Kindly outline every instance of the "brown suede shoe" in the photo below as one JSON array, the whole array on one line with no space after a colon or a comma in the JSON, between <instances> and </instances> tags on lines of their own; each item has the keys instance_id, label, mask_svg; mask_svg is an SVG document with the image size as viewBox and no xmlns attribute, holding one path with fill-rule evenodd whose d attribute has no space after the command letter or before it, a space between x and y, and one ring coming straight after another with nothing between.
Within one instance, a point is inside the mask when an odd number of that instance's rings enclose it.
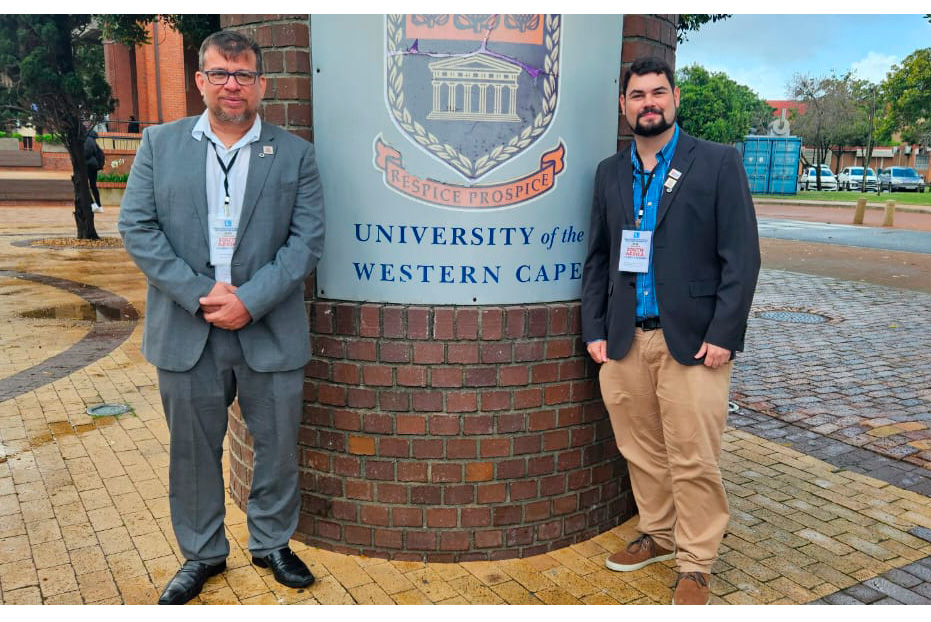
<instances>
[{"instance_id":1,"label":"brown suede shoe","mask_svg":"<svg viewBox=\"0 0 931 622\"><path fill-rule=\"evenodd\" d=\"M674 558L674 552L660 548L649 534L643 534L627 545L625 549L617 552L606 559L606 565L610 570L625 572L637 570L655 562L667 560Z\"/></svg>"},{"instance_id":2,"label":"brown suede shoe","mask_svg":"<svg viewBox=\"0 0 931 622\"><path fill-rule=\"evenodd\" d=\"M710 601L710 589L709 587L710 575L698 572L688 572L684 573L680 573L677 579L674 593L672 601L672 605L708 605Z\"/></svg>"}]
</instances>

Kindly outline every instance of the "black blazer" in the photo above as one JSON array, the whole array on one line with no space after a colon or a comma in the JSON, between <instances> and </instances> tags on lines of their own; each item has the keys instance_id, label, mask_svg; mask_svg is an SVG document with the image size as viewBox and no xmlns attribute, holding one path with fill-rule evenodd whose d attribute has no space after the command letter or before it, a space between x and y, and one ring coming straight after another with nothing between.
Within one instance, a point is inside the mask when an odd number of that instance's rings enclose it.
<instances>
[{"instance_id":1,"label":"black blazer","mask_svg":"<svg viewBox=\"0 0 931 622\"><path fill-rule=\"evenodd\" d=\"M662 191L654 234L653 262L657 297L663 331L672 356L683 365L701 364L694 357L704 341L733 351L743 350L746 327L760 266L759 243L755 213L742 160L735 148L694 138L681 131L670 169L677 169L682 175L671 192ZM632 343L636 318L636 273L618 271L621 231L634 228L633 175L630 147L601 162L596 174L589 233L589 248L582 275L582 340L607 339L607 357L618 361L626 355Z\"/></svg>"}]
</instances>

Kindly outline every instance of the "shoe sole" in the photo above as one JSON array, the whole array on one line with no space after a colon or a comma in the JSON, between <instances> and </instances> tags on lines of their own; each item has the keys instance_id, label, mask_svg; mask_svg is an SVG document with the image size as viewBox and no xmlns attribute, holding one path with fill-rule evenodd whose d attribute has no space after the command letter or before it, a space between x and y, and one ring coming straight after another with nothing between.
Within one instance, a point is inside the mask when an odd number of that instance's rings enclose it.
<instances>
[{"instance_id":1,"label":"shoe sole","mask_svg":"<svg viewBox=\"0 0 931 622\"><path fill-rule=\"evenodd\" d=\"M703 604L705 605L710 605L710 599L711 601L710 594L709 595L708 600ZM671 605L677 605L677 604L673 598L671 602Z\"/></svg>"},{"instance_id":2,"label":"shoe sole","mask_svg":"<svg viewBox=\"0 0 931 622\"><path fill-rule=\"evenodd\" d=\"M315 578L311 577L310 581L302 582L287 582L279 578L272 571L276 581L283 585L293 588L299 588L306 587L314 583ZM252 557L252 563L261 568L268 568L269 566L264 560L254 557Z\"/></svg>"},{"instance_id":3,"label":"shoe sole","mask_svg":"<svg viewBox=\"0 0 931 622\"><path fill-rule=\"evenodd\" d=\"M657 562L669 560L675 558L675 552L668 554L657 556L636 564L624 565L626 564L619 564L606 559L605 564L607 568L614 571L625 572L635 571Z\"/></svg>"}]
</instances>

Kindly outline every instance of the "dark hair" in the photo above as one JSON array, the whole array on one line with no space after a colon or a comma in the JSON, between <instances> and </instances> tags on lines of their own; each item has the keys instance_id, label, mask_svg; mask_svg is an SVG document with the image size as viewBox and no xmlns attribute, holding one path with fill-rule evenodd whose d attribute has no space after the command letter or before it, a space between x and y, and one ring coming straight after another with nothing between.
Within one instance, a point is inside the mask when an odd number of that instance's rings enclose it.
<instances>
[{"instance_id":1,"label":"dark hair","mask_svg":"<svg viewBox=\"0 0 931 622\"><path fill-rule=\"evenodd\" d=\"M632 75L640 76L652 73L660 73L665 74L669 82L671 88L675 88L675 79L673 70L665 60L657 57L642 57L635 60L624 75L622 86L622 93L626 95L627 88Z\"/></svg>"},{"instance_id":2,"label":"dark hair","mask_svg":"<svg viewBox=\"0 0 931 622\"><path fill-rule=\"evenodd\" d=\"M211 47L216 47L225 58L236 58L243 54L247 49L251 49L255 54L256 62L256 70L259 74L263 73L262 53L260 48L252 39L241 33L233 31L219 31L210 35L203 41L199 51L199 70L203 72L205 53Z\"/></svg>"}]
</instances>

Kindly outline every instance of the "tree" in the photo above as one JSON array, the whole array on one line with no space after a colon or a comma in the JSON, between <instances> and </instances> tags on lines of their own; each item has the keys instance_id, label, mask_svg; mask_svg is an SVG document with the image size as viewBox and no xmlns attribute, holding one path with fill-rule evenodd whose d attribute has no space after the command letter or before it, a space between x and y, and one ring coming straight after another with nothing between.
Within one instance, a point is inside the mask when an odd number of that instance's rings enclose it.
<instances>
[{"instance_id":1,"label":"tree","mask_svg":"<svg viewBox=\"0 0 931 622\"><path fill-rule=\"evenodd\" d=\"M815 149L815 162L808 163L816 166L817 189L821 189L821 165L825 162L828 152L833 149L839 157L844 147L866 143L869 132L868 106L869 86L867 82L853 80L849 74L841 77L815 77L796 74L790 84L790 91L794 99L806 103L806 111L794 119L793 128L806 144Z\"/></svg>"},{"instance_id":2,"label":"tree","mask_svg":"<svg viewBox=\"0 0 931 622\"><path fill-rule=\"evenodd\" d=\"M880 126L883 137L890 138L892 133L899 132L904 142L931 145L931 47L917 50L904 59L901 65L894 65L881 86L881 97L885 116Z\"/></svg>"},{"instance_id":3,"label":"tree","mask_svg":"<svg viewBox=\"0 0 931 622\"><path fill-rule=\"evenodd\" d=\"M690 134L708 140L729 144L742 140L749 133L763 131L772 119L773 108L748 87L737 83L722 73L711 73L697 64L678 70L677 83L681 92L678 116L681 127Z\"/></svg>"},{"instance_id":4,"label":"tree","mask_svg":"<svg viewBox=\"0 0 931 622\"><path fill-rule=\"evenodd\" d=\"M91 207L91 198L83 149L88 130L113 109L114 104L102 65L81 61L91 58L89 47L100 44L90 33L91 15L0 15L0 71L9 78L9 86L0 86L0 99L6 109L25 119L31 118L35 124L56 135L67 149L72 163L77 237L81 239L97 239Z\"/></svg>"},{"instance_id":5,"label":"tree","mask_svg":"<svg viewBox=\"0 0 931 622\"><path fill-rule=\"evenodd\" d=\"M0 15L0 74L7 78L0 83L0 106L6 119L30 120L58 137L67 149L72 163L76 226L78 239L97 239L83 149L89 129L101 121L115 106L106 78L97 25L102 23L112 39L127 45L136 45L146 41L145 25L157 19L155 15L83 15ZM169 15L164 18L172 26L198 43L209 33L220 28L217 15Z\"/></svg>"},{"instance_id":6,"label":"tree","mask_svg":"<svg viewBox=\"0 0 931 622\"><path fill-rule=\"evenodd\" d=\"M701 26L709 22L715 22L724 20L729 18L732 14L679 14L676 28L677 32L677 39L678 43L682 43L688 40L688 32L695 32L699 30Z\"/></svg>"},{"instance_id":7,"label":"tree","mask_svg":"<svg viewBox=\"0 0 931 622\"><path fill-rule=\"evenodd\" d=\"M161 17L164 22L183 35L185 47L198 49L201 42L209 35L220 30L219 14L100 14L95 16L99 23L106 38L128 45L137 45L149 42L146 27Z\"/></svg>"}]
</instances>

